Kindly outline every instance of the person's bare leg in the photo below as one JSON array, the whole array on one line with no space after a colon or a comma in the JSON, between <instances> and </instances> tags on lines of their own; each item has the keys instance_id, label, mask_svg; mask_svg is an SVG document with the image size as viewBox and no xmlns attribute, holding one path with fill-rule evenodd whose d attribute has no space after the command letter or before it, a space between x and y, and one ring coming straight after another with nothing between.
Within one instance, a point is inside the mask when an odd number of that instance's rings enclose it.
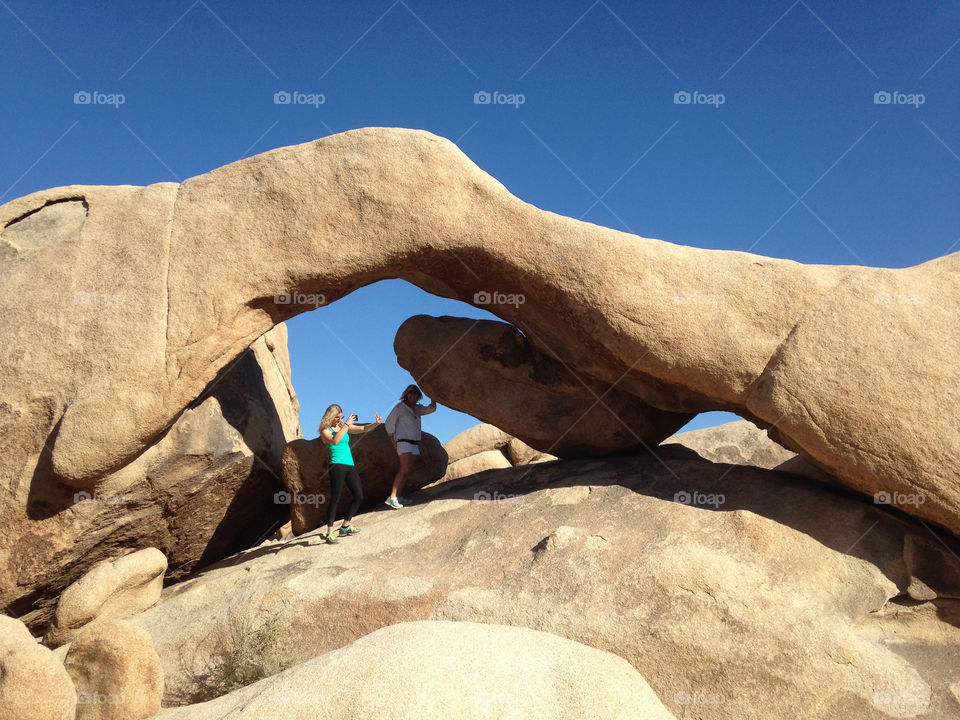
<instances>
[{"instance_id":1,"label":"person's bare leg","mask_svg":"<svg viewBox=\"0 0 960 720\"><path fill-rule=\"evenodd\" d=\"M400 467L395 477L391 491L390 498L396 498L401 491L412 469L415 456L411 453L405 453L399 456Z\"/></svg>"}]
</instances>

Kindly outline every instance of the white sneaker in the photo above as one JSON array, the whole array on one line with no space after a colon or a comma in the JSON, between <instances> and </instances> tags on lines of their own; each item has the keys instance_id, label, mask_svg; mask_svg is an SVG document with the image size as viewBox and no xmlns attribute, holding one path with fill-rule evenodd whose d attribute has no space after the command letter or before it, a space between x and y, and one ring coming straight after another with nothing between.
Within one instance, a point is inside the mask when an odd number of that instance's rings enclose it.
<instances>
[{"instance_id":1,"label":"white sneaker","mask_svg":"<svg viewBox=\"0 0 960 720\"><path fill-rule=\"evenodd\" d=\"M397 498L388 498L385 502L386 505L394 509L400 509L403 507L400 503Z\"/></svg>"}]
</instances>

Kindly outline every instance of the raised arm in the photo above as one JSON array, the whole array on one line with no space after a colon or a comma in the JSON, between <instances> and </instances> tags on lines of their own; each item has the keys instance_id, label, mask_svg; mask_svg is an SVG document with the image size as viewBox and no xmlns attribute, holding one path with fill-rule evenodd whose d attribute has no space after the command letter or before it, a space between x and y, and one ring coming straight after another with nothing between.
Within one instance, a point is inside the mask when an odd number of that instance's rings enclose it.
<instances>
[{"instance_id":1,"label":"raised arm","mask_svg":"<svg viewBox=\"0 0 960 720\"><path fill-rule=\"evenodd\" d=\"M350 427L348 432L352 435L360 435L374 429L378 426L383 423L383 419L379 414L375 414L375 422L358 425L353 425Z\"/></svg>"},{"instance_id":2,"label":"raised arm","mask_svg":"<svg viewBox=\"0 0 960 720\"><path fill-rule=\"evenodd\" d=\"M430 405L426 406L417 404L416 408L417 414L422 416L423 415L431 414L437 410L437 403L435 399L432 399Z\"/></svg>"}]
</instances>

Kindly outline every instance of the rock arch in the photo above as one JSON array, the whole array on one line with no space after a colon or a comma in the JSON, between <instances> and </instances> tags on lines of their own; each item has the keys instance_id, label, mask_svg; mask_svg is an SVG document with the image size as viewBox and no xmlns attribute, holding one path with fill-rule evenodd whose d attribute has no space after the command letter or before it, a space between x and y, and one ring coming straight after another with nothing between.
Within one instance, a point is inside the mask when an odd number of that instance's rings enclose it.
<instances>
[{"instance_id":1,"label":"rock arch","mask_svg":"<svg viewBox=\"0 0 960 720\"><path fill-rule=\"evenodd\" d=\"M71 487L85 489L141 453L239 353L276 324L310 308L308 303L278 302L277 295L322 296L327 303L376 280L400 277L434 294L473 303L476 293L523 294L524 304L486 306L525 334L533 345L593 382L609 383L660 410L682 413L724 408L771 427L778 438L862 493L924 497L901 508L957 531L960 527L960 476L958 284L960 253L902 270L839 266L812 266L738 252L703 250L642 238L543 211L523 202L469 160L453 143L420 130L366 128L264 153L176 184L106 187L69 186L35 193L0 206L0 304L5 318L0 356L0 414L5 484L16 487L47 444L54 476ZM26 250L11 237L17 220L29 215L35 225L65 200L83 201L83 226Z\"/></svg>"}]
</instances>

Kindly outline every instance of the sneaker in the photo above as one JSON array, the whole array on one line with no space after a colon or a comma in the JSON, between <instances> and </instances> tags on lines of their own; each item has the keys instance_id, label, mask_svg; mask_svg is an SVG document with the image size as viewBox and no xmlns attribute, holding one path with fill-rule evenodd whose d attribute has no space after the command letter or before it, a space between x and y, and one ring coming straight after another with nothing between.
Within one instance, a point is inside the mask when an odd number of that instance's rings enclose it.
<instances>
[{"instance_id":1,"label":"sneaker","mask_svg":"<svg viewBox=\"0 0 960 720\"><path fill-rule=\"evenodd\" d=\"M394 509L399 509L403 508L397 498L390 497L384 502L388 506Z\"/></svg>"},{"instance_id":2,"label":"sneaker","mask_svg":"<svg viewBox=\"0 0 960 720\"><path fill-rule=\"evenodd\" d=\"M412 500L408 498L400 496L398 496L397 499L399 503L403 506L408 506L413 504Z\"/></svg>"},{"instance_id":3,"label":"sneaker","mask_svg":"<svg viewBox=\"0 0 960 720\"><path fill-rule=\"evenodd\" d=\"M327 544L339 544L340 542L337 531L334 531L326 535L321 535L324 539Z\"/></svg>"},{"instance_id":4,"label":"sneaker","mask_svg":"<svg viewBox=\"0 0 960 720\"><path fill-rule=\"evenodd\" d=\"M338 533L340 537L349 536L358 534L361 530L352 525L342 525L339 529Z\"/></svg>"}]
</instances>

